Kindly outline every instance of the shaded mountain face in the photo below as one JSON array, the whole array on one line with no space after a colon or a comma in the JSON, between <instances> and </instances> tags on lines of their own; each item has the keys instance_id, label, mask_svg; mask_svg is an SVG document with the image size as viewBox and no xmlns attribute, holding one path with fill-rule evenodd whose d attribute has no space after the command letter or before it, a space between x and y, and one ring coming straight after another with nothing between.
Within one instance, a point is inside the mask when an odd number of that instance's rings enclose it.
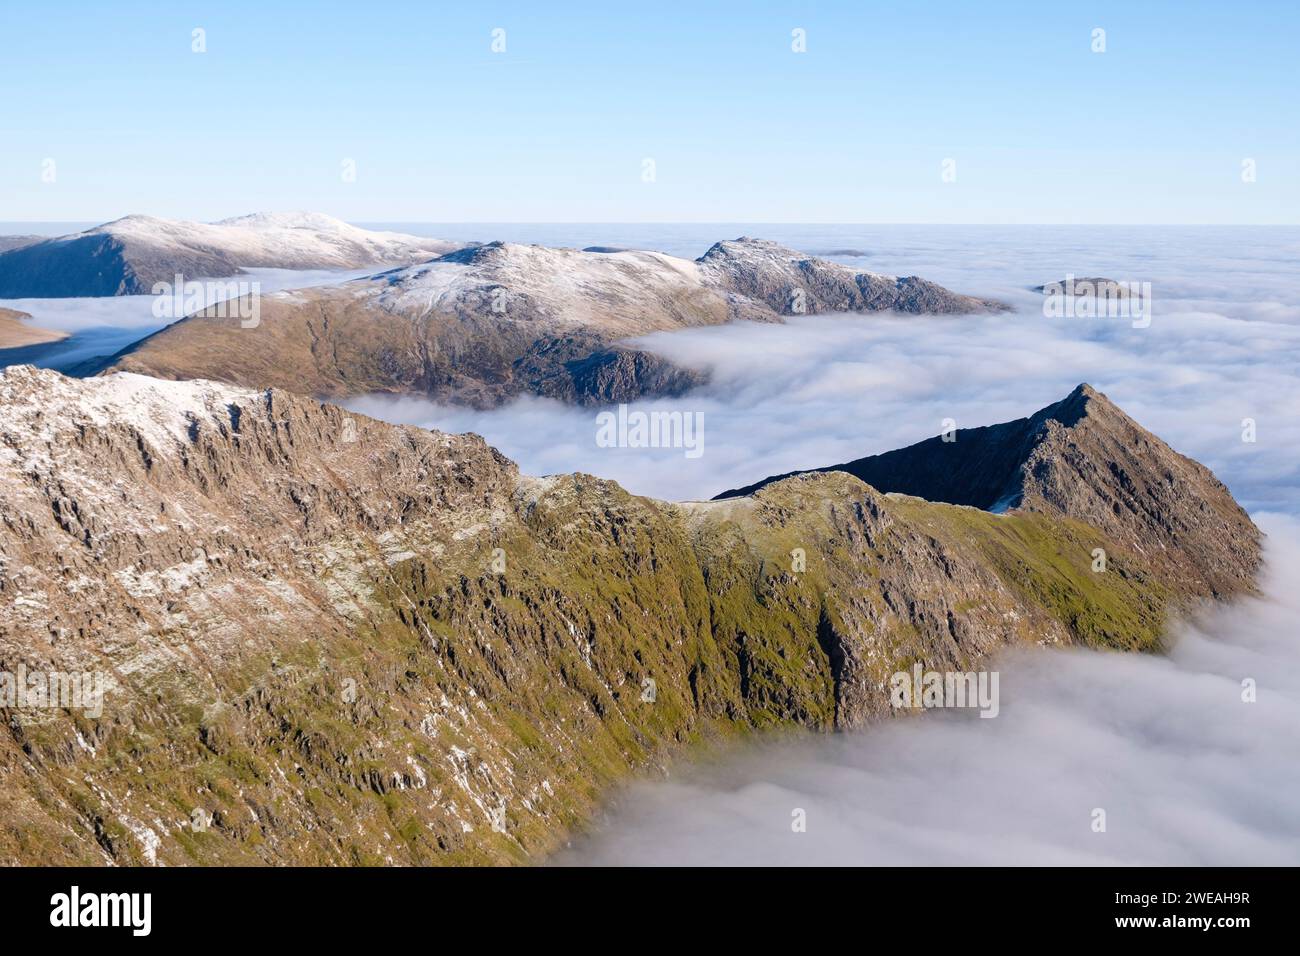
<instances>
[{"instance_id":1,"label":"shaded mountain face","mask_svg":"<svg viewBox=\"0 0 1300 956\"><path fill-rule=\"evenodd\" d=\"M1126 416L1105 396L1084 383L1063 400L1027 418L992 426L956 430L946 442L941 435L902 449L816 470L847 472L880 490L1000 512L1012 510L1064 515L1084 520L1187 581L1189 594L1225 597L1249 589L1258 569L1259 532L1220 481L1206 467L1181 455ZM788 476L779 476L718 495L723 498L745 495Z\"/></svg>"},{"instance_id":2,"label":"shaded mountain face","mask_svg":"<svg viewBox=\"0 0 1300 956\"><path fill-rule=\"evenodd\" d=\"M423 395L438 400L490 407L527 392L579 403L623 402L644 396L676 395L702 381L702 375L621 343L637 335L740 320L779 322L790 316L828 311L966 314L1002 308L998 303L956 294L921 279L879 276L809 257L764 240L742 239L717 244L696 261L645 251L594 252L495 242L458 250L433 261L341 285L263 296L260 324L251 330L212 309L174 324L115 358L110 368L169 378L208 378L256 387L273 386L333 399L374 392Z\"/></svg>"},{"instance_id":3,"label":"shaded mountain face","mask_svg":"<svg viewBox=\"0 0 1300 956\"><path fill-rule=\"evenodd\" d=\"M446 241L359 229L327 216L307 213L262 213L209 224L162 219L145 216L129 216L80 233L0 249L0 298L92 297L149 294L156 282L173 283L177 273L190 280L236 276L245 268L346 269L417 261L445 253L458 245Z\"/></svg>"},{"instance_id":4,"label":"shaded mountain face","mask_svg":"<svg viewBox=\"0 0 1300 956\"><path fill-rule=\"evenodd\" d=\"M376 421L288 393L120 374L82 381L16 366L0 371L0 674L100 674L107 688L101 706L11 707L0 740L0 862L118 864L527 862L547 854L588 817L609 785L697 740L770 726L852 727L889 713L888 678L918 661L931 670L974 670L987 655L1011 644L1081 644L1139 650L1157 647L1173 603L1198 585L1149 557L1161 538L1118 538L1057 508L1001 514L882 493L846 473L809 474L774 483L745 498L683 506L631 496L614 483L583 475L529 478L475 435L454 436ZM1110 495L1110 452L1102 438L1068 448L1070 474ZM1159 515L1167 493L1134 481L1130 501L1143 512ZM1110 554L1105 573L1091 570L1096 547Z\"/></svg>"}]
</instances>

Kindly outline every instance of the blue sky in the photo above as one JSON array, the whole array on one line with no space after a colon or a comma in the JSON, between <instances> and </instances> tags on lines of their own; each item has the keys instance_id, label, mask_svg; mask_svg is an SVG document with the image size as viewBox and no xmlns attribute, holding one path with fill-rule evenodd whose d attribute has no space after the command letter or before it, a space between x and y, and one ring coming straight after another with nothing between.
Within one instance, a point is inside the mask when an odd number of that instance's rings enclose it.
<instances>
[{"instance_id":1,"label":"blue sky","mask_svg":"<svg viewBox=\"0 0 1300 956\"><path fill-rule=\"evenodd\" d=\"M4 3L0 10L6 64L0 78L0 220L103 220L134 212L208 220L263 209L313 209L356 221L1300 223L1300 4L1281 2L581 3L210 3ZM206 53L191 52L193 29L206 30ZM1106 52L1091 52L1093 29L1105 29ZM806 30L806 53L791 50L795 28ZM495 28L505 29L505 53L490 50ZM956 182L941 181L945 159L955 160ZM1245 159L1255 160L1256 182L1241 181ZM643 182L644 160L654 160L654 182ZM355 182L342 176L344 160L355 161ZM54 182L41 180L52 158Z\"/></svg>"}]
</instances>

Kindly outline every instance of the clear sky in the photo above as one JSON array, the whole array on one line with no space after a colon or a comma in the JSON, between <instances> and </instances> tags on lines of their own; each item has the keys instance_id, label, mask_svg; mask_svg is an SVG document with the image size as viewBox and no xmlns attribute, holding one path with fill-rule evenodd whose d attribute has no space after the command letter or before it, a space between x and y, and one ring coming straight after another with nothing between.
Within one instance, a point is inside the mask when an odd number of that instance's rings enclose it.
<instances>
[{"instance_id":1,"label":"clear sky","mask_svg":"<svg viewBox=\"0 0 1300 956\"><path fill-rule=\"evenodd\" d=\"M311 209L358 221L1299 223L1300 216L1300 4L1293 0L1126 0L1122 2L626 2L574 3L315 2L4 2L0 4L0 220L104 220L135 212L206 220L263 209ZM195 28L205 30L206 53L192 52ZM1105 53L1093 53L1095 28L1105 29ZM793 52L795 29L805 30L807 52ZM1254 160L1256 182L1242 182L1244 160ZM505 52L491 51L496 28L504 29ZM943 182L944 160L955 160L955 182Z\"/></svg>"}]
</instances>

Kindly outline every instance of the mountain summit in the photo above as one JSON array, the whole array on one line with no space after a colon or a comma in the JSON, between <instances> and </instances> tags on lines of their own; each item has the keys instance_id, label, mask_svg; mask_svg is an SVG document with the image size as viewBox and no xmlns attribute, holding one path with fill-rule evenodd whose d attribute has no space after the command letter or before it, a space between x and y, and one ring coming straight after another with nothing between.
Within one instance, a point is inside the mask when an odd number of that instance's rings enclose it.
<instances>
[{"instance_id":1,"label":"mountain summit","mask_svg":"<svg viewBox=\"0 0 1300 956\"><path fill-rule=\"evenodd\" d=\"M209 224L132 215L78 233L28 244L0 253L0 298L42 298L149 294L156 282L173 283L177 273L190 280L230 277L247 268L316 269L352 269L377 265L405 263L433 257L456 247L455 243L388 232L367 231L328 216L312 213L259 213Z\"/></svg>"},{"instance_id":2,"label":"mountain summit","mask_svg":"<svg viewBox=\"0 0 1300 956\"><path fill-rule=\"evenodd\" d=\"M1177 572L1196 591L1224 597L1248 589L1258 569L1259 532L1222 483L1204 466L1180 454L1135 422L1105 396L1086 383L1030 417L995 425L957 430L947 437L937 436L898 450L814 470L846 472L882 491L973 507L998 513L1016 510L1070 516L1099 528L1152 561ZM791 475L781 475L720 494L719 499L746 495Z\"/></svg>"}]
</instances>

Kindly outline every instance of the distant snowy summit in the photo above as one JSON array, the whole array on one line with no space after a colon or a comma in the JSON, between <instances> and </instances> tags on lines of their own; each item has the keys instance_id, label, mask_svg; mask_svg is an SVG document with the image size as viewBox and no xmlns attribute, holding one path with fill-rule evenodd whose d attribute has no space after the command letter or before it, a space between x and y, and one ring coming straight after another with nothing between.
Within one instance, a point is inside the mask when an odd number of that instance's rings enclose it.
<instances>
[{"instance_id":1,"label":"distant snowy summit","mask_svg":"<svg viewBox=\"0 0 1300 956\"><path fill-rule=\"evenodd\" d=\"M347 269L406 264L438 256L464 245L443 240L362 229L317 212L255 213L209 224L133 214L79 233L21 244L0 253L0 299L130 295L150 293L157 282L172 282L178 273L187 280L232 277L246 268L319 269Z\"/></svg>"},{"instance_id":2,"label":"distant snowy summit","mask_svg":"<svg viewBox=\"0 0 1300 956\"><path fill-rule=\"evenodd\" d=\"M391 269L364 279L261 296L258 327L248 328L211 310L195 314L161 331L115 359L114 368L173 379L206 378L336 398L372 392L418 395L488 407L526 393L582 404L621 402L644 396L680 394L703 381L702 371L678 367L625 341L636 336L740 320L775 323L818 313L964 314L1003 310L1002 303L955 293L922 278L879 275L810 256L767 240L744 237L718 242L696 260L639 250L594 251L500 242L466 247L418 264Z\"/></svg>"}]
</instances>

